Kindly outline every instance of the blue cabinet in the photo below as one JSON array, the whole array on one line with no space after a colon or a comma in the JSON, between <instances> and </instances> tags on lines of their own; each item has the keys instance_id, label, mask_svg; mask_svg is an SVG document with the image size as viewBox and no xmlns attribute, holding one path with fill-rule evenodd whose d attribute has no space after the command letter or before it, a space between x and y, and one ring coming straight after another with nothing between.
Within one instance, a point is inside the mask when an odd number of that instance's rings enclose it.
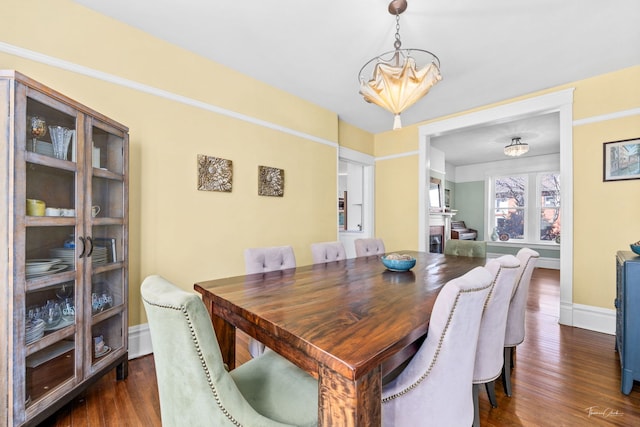
<instances>
[{"instance_id":1,"label":"blue cabinet","mask_svg":"<svg viewBox=\"0 0 640 427\"><path fill-rule=\"evenodd\" d=\"M616 310L616 348L620 356L621 368L621 392L628 395L633 387L634 380L640 380L640 257L629 251L618 251L616 258L616 298L615 302Z\"/></svg>"}]
</instances>

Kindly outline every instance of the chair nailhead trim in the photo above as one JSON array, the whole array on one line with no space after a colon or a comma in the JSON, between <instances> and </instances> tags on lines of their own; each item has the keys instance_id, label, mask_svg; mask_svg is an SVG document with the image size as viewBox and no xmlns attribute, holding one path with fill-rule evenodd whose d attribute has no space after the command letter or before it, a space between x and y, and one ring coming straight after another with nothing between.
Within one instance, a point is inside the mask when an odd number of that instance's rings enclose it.
<instances>
[{"instance_id":1,"label":"chair nailhead trim","mask_svg":"<svg viewBox=\"0 0 640 427\"><path fill-rule=\"evenodd\" d=\"M207 380L210 389L219 408L231 423L238 427L243 427L228 411L221 402L218 392L213 382L210 371L204 358L193 327L193 324L185 306L180 306L164 305L153 303L143 298L144 301L153 306L169 309L181 311L185 317L190 333L193 342Z\"/></svg>"},{"instance_id":2,"label":"chair nailhead trim","mask_svg":"<svg viewBox=\"0 0 640 427\"><path fill-rule=\"evenodd\" d=\"M453 307L449 315L444 329L440 337L436 351L432 360L428 368L422 376L418 380L399 392L382 399L382 403L388 403L393 400L402 396L413 390L423 382L428 377L436 363L444 340L456 309L461 294L481 291L492 285L490 284L484 287L459 291L454 302Z\"/></svg>"}]
</instances>

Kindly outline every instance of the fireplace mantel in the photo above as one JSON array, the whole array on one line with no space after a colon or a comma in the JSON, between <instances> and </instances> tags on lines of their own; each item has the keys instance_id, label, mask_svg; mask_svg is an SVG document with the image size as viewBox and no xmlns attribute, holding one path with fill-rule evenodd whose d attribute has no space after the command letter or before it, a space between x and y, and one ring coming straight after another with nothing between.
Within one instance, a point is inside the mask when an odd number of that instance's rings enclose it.
<instances>
[{"instance_id":1,"label":"fireplace mantel","mask_svg":"<svg viewBox=\"0 0 640 427\"><path fill-rule=\"evenodd\" d=\"M451 218L456 215L457 211L433 211L429 213L429 239L426 240L431 242L431 237L436 236L440 236L440 240L442 244L442 249L446 245L446 241L450 239L451 231Z\"/></svg>"}]
</instances>

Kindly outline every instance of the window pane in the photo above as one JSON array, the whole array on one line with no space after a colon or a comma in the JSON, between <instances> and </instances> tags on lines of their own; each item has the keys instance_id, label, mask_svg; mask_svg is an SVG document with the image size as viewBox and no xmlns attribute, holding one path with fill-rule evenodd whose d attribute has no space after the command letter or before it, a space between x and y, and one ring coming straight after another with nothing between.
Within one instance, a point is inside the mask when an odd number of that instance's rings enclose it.
<instances>
[{"instance_id":1,"label":"window pane","mask_svg":"<svg viewBox=\"0 0 640 427\"><path fill-rule=\"evenodd\" d=\"M553 173L549 173L540 175L540 218L539 239L545 241L554 241L560 234L561 229L560 222L561 188L560 190L560 178L559 174Z\"/></svg>"},{"instance_id":2,"label":"window pane","mask_svg":"<svg viewBox=\"0 0 640 427\"><path fill-rule=\"evenodd\" d=\"M540 233L540 240L550 241L554 241L560 234L561 229L560 222L560 208L541 208Z\"/></svg>"},{"instance_id":3,"label":"window pane","mask_svg":"<svg viewBox=\"0 0 640 427\"><path fill-rule=\"evenodd\" d=\"M525 213L524 209L516 209L512 208L510 209L496 209L494 216L495 220L494 227L496 228L499 235L507 234L510 239L524 239L524 223Z\"/></svg>"},{"instance_id":4,"label":"window pane","mask_svg":"<svg viewBox=\"0 0 640 427\"><path fill-rule=\"evenodd\" d=\"M540 187L541 189L541 207L560 207L560 178L558 174L542 174L541 177Z\"/></svg>"},{"instance_id":5,"label":"window pane","mask_svg":"<svg viewBox=\"0 0 640 427\"><path fill-rule=\"evenodd\" d=\"M526 179L527 180L526 176L517 176L513 177L503 177L495 179L495 208L503 208L524 207L525 205Z\"/></svg>"}]
</instances>

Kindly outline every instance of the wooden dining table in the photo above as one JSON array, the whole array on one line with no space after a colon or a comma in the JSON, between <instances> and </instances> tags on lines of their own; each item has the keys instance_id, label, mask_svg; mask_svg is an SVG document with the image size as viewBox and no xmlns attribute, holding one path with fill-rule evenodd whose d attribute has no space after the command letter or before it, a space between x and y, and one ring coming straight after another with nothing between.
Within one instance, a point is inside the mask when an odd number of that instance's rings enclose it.
<instances>
[{"instance_id":1,"label":"wooden dining table","mask_svg":"<svg viewBox=\"0 0 640 427\"><path fill-rule=\"evenodd\" d=\"M235 366L235 333L238 328L289 360L318 379L318 426L381 426L382 378L415 354L426 335L433 305L443 285L477 266L485 265L485 258L474 258L410 251L397 251L417 258L415 267L406 272L388 271L381 262L379 256L362 257L266 273L262 273L198 282L193 287L201 294L212 321L224 360L232 370Z\"/></svg>"}]
</instances>

